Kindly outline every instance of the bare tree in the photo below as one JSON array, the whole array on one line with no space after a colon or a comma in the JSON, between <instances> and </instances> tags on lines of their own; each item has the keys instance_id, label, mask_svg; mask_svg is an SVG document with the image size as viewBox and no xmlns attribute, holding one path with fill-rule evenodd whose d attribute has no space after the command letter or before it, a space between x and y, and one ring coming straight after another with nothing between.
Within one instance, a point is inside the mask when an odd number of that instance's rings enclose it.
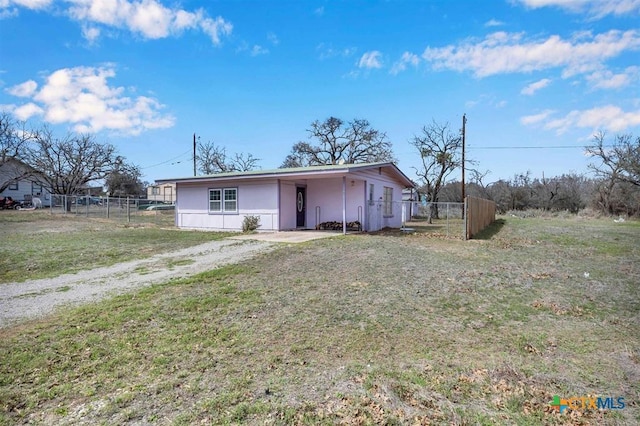
<instances>
[{"instance_id":1,"label":"bare tree","mask_svg":"<svg viewBox=\"0 0 640 426\"><path fill-rule=\"evenodd\" d=\"M37 177L34 170L23 162L27 146L35 137L35 132L27 129L25 122L14 121L8 113L0 113L0 192L4 191L13 183L25 179Z\"/></svg>"},{"instance_id":2,"label":"bare tree","mask_svg":"<svg viewBox=\"0 0 640 426\"><path fill-rule=\"evenodd\" d=\"M424 189L429 202L438 203L441 189L445 183L448 176L461 165L460 151L462 146L462 138L460 132L455 133L451 131L448 123L440 124L434 120L431 125L424 126L421 135L413 137L410 143L418 150L423 166L415 171L424 184ZM437 205L433 203L430 212L430 218L438 218Z\"/></svg>"},{"instance_id":3,"label":"bare tree","mask_svg":"<svg viewBox=\"0 0 640 426\"><path fill-rule=\"evenodd\" d=\"M586 147L586 153L599 162L599 164L590 164L589 167L598 176L617 181L627 182L636 186L640 186L640 136L634 140L632 135L628 134L621 135L617 135L612 145L608 148L605 144L606 133L600 132L594 136L594 144Z\"/></svg>"},{"instance_id":4,"label":"bare tree","mask_svg":"<svg viewBox=\"0 0 640 426\"><path fill-rule=\"evenodd\" d=\"M595 202L600 209L607 213L612 214L634 211L632 199L636 198L632 195L637 192L640 185L640 136L635 139L629 134L617 135L611 145L607 146L605 132L599 132L594 136L592 145L586 147L586 153L592 157L596 162L588 165L599 180L596 186Z\"/></svg>"},{"instance_id":5,"label":"bare tree","mask_svg":"<svg viewBox=\"0 0 640 426\"><path fill-rule=\"evenodd\" d=\"M260 159L254 157L252 154L236 153L231 157L227 156L226 148L216 145L213 142L209 141L205 143L198 143L196 158L199 170L202 174L206 175L229 172L242 172L256 169Z\"/></svg>"},{"instance_id":6,"label":"bare tree","mask_svg":"<svg viewBox=\"0 0 640 426\"><path fill-rule=\"evenodd\" d=\"M392 150L392 144L387 138L386 133L373 129L368 121L363 119L355 119L347 123L338 118L330 117L322 122L316 120L311 124L311 128L307 130L310 136L316 143L302 141L293 145L291 152L285 159L281 167L295 167L338 164L343 163L350 164L376 162L394 162L395 160Z\"/></svg>"},{"instance_id":7,"label":"bare tree","mask_svg":"<svg viewBox=\"0 0 640 426\"><path fill-rule=\"evenodd\" d=\"M35 137L25 156L25 163L41 173L40 178L53 194L73 195L77 193L90 182L106 178L117 160L115 147L109 144L98 143L92 135L79 135L69 134L62 139L55 139L49 128L44 127Z\"/></svg>"},{"instance_id":8,"label":"bare tree","mask_svg":"<svg viewBox=\"0 0 640 426\"><path fill-rule=\"evenodd\" d=\"M117 157L113 168L108 174L105 180L105 184L109 196L117 196L140 195L144 193L144 188L145 186L141 179L142 174L138 166L126 163L122 157Z\"/></svg>"}]
</instances>

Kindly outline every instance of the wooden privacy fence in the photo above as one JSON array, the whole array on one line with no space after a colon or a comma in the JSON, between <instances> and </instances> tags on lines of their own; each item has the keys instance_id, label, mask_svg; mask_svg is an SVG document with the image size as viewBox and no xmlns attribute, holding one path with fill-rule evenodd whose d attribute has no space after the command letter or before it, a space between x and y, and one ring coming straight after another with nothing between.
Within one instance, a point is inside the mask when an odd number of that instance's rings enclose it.
<instances>
[{"instance_id":1,"label":"wooden privacy fence","mask_svg":"<svg viewBox=\"0 0 640 426\"><path fill-rule=\"evenodd\" d=\"M472 239L477 233L481 231L490 224L495 221L496 203L493 201L475 197L467 196L465 198L466 228L465 239Z\"/></svg>"}]
</instances>

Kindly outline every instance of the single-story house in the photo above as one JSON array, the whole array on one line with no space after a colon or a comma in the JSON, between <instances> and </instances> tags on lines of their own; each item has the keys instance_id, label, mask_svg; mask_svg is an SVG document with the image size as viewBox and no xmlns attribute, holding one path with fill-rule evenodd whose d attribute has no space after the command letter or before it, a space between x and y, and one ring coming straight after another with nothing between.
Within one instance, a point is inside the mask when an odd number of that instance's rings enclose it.
<instances>
[{"instance_id":1,"label":"single-story house","mask_svg":"<svg viewBox=\"0 0 640 426\"><path fill-rule=\"evenodd\" d=\"M301 229L339 229L346 233L348 227L368 231L374 231L387 227L399 228L407 218L403 217L402 194L404 189L414 187L413 183L393 162L348 164L225 173L203 176L156 180L157 186L172 182L176 184L176 224L179 228L240 231L245 216L259 216L259 231L279 231Z\"/></svg>"},{"instance_id":2,"label":"single-story house","mask_svg":"<svg viewBox=\"0 0 640 426\"><path fill-rule=\"evenodd\" d=\"M147 187L147 199L150 200L166 202L171 204L175 203L176 197L176 186L175 182L167 182L161 185L151 185Z\"/></svg>"},{"instance_id":3,"label":"single-story house","mask_svg":"<svg viewBox=\"0 0 640 426\"><path fill-rule=\"evenodd\" d=\"M5 197L10 197L16 201L22 201L30 203L34 197L40 198L43 206L51 206L51 195L49 190L44 185L42 180L37 177L41 174L30 167L21 161L14 159L8 159L0 165L0 185L6 188L0 192L0 196Z\"/></svg>"},{"instance_id":4,"label":"single-story house","mask_svg":"<svg viewBox=\"0 0 640 426\"><path fill-rule=\"evenodd\" d=\"M403 202L406 202L407 208L409 208L408 214L410 218L420 215L422 202L426 199L426 196L414 188L407 188L403 190Z\"/></svg>"}]
</instances>

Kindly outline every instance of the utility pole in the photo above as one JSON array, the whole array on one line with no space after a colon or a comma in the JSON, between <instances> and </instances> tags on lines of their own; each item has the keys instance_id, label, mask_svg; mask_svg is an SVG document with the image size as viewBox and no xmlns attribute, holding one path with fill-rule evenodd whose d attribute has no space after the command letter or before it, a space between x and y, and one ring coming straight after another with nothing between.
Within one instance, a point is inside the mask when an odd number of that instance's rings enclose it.
<instances>
[{"instance_id":1,"label":"utility pole","mask_svg":"<svg viewBox=\"0 0 640 426\"><path fill-rule=\"evenodd\" d=\"M462 202L464 202L465 196L465 136L466 118L466 114L463 114L462 125L462 179L461 188L462 198Z\"/></svg>"},{"instance_id":2,"label":"utility pole","mask_svg":"<svg viewBox=\"0 0 640 426\"><path fill-rule=\"evenodd\" d=\"M193 137L193 173L194 177L197 176L196 169L196 135L194 132Z\"/></svg>"}]
</instances>

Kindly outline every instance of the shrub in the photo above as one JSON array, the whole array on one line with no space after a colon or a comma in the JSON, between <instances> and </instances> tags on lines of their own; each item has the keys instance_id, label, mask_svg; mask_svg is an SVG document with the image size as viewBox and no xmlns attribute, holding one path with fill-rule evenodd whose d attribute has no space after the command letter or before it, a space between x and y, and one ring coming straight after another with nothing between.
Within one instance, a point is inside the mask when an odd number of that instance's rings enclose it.
<instances>
[{"instance_id":1,"label":"shrub","mask_svg":"<svg viewBox=\"0 0 640 426\"><path fill-rule=\"evenodd\" d=\"M243 232L248 232L256 230L260 225L260 216L246 215L243 220L242 227Z\"/></svg>"}]
</instances>

